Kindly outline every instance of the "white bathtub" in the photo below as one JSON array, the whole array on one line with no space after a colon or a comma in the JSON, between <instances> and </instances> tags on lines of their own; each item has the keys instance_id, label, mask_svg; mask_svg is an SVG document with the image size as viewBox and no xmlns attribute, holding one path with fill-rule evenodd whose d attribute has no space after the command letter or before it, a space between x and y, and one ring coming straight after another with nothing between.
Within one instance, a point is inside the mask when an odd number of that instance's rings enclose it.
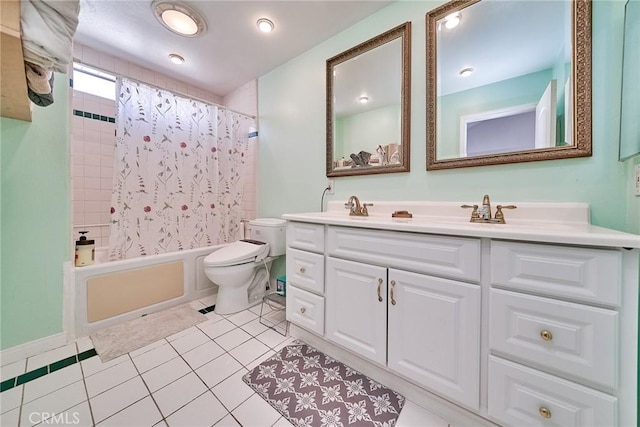
<instances>
[{"instance_id":1,"label":"white bathtub","mask_svg":"<svg viewBox=\"0 0 640 427\"><path fill-rule=\"evenodd\" d=\"M73 331L72 335L76 338L86 336L97 330L180 304L217 293L217 287L204 275L203 259L223 245L208 247L118 261L108 261L107 248L96 248L96 264L83 267L70 267L68 274L68 294L70 298L70 309L66 311L67 318L65 322Z\"/></svg>"}]
</instances>

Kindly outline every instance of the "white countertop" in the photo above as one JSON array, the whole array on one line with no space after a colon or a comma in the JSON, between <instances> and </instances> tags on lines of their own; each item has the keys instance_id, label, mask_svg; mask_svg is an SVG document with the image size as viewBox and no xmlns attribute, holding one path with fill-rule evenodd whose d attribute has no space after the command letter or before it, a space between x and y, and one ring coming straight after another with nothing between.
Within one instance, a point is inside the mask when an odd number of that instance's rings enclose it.
<instances>
[{"instance_id":1,"label":"white countertop","mask_svg":"<svg viewBox=\"0 0 640 427\"><path fill-rule=\"evenodd\" d=\"M455 203L451 202L374 202L367 217L349 216L349 210L343 207L344 202L329 202L329 209L325 212L295 213L281 215L284 220L343 226L422 233L554 243L612 247L640 248L640 235L631 234L591 225L589 221L589 204L569 203L518 203L516 210L504 210L506 224L469 223L471 210L461 209L461 204L473 204L468 202ZM392 218L391 213L397 210L407 210L413 214L413 218ZM506 205L510 203L492 202L493 213L498 204Z\"/></svg>"}]
</instances>

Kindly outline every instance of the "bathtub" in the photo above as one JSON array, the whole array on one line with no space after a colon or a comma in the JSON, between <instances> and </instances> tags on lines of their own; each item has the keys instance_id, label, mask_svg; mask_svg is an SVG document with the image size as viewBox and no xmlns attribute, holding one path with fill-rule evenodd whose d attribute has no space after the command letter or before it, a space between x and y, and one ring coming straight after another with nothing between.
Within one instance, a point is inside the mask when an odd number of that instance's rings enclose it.
<instances>
[{"instance_id":1,"label":"bathtub","mask_svg":"<svg viewBox=\"0 0 640 427\"><path fill-rule=\"evenodd\" d=\"M70 266L67 270L67 293L70 297L65 323L72 331L71 335L76 338L87 336L97 330L130 320L183 303L217 293L217 286L208 279L204 273L203 260L207 256L224 245L185 250L166 254L148 256L125 260L108 261L107 248L96 248L96 264L82 267Z\"/></svg>"}]
</instances>

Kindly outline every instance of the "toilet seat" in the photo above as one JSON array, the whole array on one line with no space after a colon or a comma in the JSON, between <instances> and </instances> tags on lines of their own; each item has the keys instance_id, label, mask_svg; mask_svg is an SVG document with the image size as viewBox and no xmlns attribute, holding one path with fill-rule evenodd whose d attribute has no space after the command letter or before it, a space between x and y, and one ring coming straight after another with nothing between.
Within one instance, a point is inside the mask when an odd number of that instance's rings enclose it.
<instances>
[{"instance_id":1,"label":"toilet seat","mask_svg":"<svg viewBox=\"0 0 640 427\"><path fill-rule=\"evenodd\" d=\"M245 241L237 241L221 248L210 254L204 259L203 264L206 267L221 267L237 265L253 262L265 258L269 251L269 245L262 242L253 243Z\"/></svg>"}]
</instances>

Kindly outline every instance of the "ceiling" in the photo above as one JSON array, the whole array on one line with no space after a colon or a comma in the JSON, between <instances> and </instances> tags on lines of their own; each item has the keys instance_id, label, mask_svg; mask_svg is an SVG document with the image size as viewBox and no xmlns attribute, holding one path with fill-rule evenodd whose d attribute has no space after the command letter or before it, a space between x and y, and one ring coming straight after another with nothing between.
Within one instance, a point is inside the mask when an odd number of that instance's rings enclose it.
<instances>
[{"instance_id":1,"label":"ceiling","mask_svg":"<svg viewBox=\"0 0 640 427\"><path fill-rule=\"evenodd\" d=\"M267 73L393 2L380 0L330 1L233 1L199 0L184 1L202 14L207 22L208 30L203 36L194 38L179 36L164 28L156 19L151 8L151 0L80 0L81 9L75 41L146 68L152 69L220 96L225 96L246 83ZM275 23L275 30L267 35L258 31L256 21L264 16ZM169 53L178 53L186 59L183 65L174 65L168 58Z\"/></svg>"}]
</instances>

